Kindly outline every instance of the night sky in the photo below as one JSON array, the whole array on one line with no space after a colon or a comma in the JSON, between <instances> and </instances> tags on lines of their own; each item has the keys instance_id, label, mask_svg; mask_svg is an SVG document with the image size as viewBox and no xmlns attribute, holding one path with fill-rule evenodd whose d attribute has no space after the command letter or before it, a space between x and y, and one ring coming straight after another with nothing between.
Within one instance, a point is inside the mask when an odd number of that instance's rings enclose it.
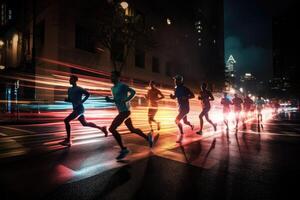
<instances>
[{"instance_id":1,"label":"night sky","mask_svg":"<svg viewBox=\"0 0 300 200\"><path fill-rule=\"evenodd\" d=\"M296 1L288 0L283 1L259 0L224 0L225 30L225 59L227 60L230 54L232 54L237 62L236 68L238 76L246 72L251 72L259 79L264 80L269 79L273 76L272 63L272 16L280 16L287 12L294 3Z\"/></svg>"}]
</instances>

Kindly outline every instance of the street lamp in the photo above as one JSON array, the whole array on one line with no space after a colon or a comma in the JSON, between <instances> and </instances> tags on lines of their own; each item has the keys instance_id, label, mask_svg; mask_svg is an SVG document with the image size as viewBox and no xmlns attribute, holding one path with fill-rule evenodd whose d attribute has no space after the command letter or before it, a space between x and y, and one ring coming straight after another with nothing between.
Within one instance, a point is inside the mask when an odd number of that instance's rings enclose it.
<instances>
[{"instance_id":1,"label":"street lamp","mask_svg":"<svg viewBox=\"0 0 300 200\"><path fill-rule=\"evenodd\" d=\"M2 40L0 40L0 47L1 49L4 45L4 41Z\"/></svg>"},{"instance_id":2,"label":"street lamp","mask_svg":"<svg viewBox=\"0 0 300 200\"><path fill-rule=\"evenodd\" d=\"M170 18L167 18L167 24L170 25L171 25L171 21Z\"/></svg>"}]
</instances>

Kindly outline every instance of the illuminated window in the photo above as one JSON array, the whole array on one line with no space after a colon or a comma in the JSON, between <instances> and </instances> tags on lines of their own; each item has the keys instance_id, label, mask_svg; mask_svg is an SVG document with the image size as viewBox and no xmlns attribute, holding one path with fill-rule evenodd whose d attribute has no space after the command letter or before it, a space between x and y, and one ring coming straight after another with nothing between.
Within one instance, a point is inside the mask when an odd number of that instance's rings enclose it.
<instances>
[{"instance_id":1,"label":"illuminated window","mask_svg":"<svg viewBox=\"0 0 300 200\"><path fill-rule=\"evenodd\" d=\"M3 4L1 6L1 25L5 25L6 23L6 6L7 5Z\"/></svg>"},{"instance_id":2,"label":"illuminated window","mask_svg":"<svg viewBox=\"0 0 300 200\"><path fill-rule=\"evenodd\" d=\"M9 10L8 15L8 19L11 20L12 18L12 10Z\"/></svg>"}]
</instances>

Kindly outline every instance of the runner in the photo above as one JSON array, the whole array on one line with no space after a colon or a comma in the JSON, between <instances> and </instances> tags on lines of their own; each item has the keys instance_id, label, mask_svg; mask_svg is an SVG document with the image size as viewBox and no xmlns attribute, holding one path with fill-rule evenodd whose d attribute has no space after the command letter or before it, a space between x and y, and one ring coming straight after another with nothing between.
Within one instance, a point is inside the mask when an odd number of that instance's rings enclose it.
<instances>
[{"instance_id":1,"label":"runner","mask_svg":"<svg viewBox=\"0 0 300 200\"><path fill-rule=\"evenodd\" d=\"M122 137L116 129L124 122L128 129L132 132L140 136L146 140L149 144L150 148L153 146L154 142L156 142L159 136L158 134L156 135L154 139L153 138L151 132L147 135L143 133L140 129L134 128L130 116L131 113L129 107L129 103L131 99L135 96L136 92L131 88L125 84L121 82L120 81L120 72L114 70L111 74L111 80L113 84L113 86L111 89L113 97L112 99L108 96L105 98L107 102L114 102L119 112L119 113L112 122L110 127L109 130L113 135L119 146L120 146L121 150L119 154L115 159L120 160L124 158L128 155L129 151L126 146L123 145ZM129 92L129 97L128 95Z\"/></svg>"},{"instance_id":2,"label":"runner","mask_svg":"<svg viewBox=\"0 0 300 200\"><path fill-rule=\"evenodd\" d=\"M243 101L240 97L239 98L237 94L234 94L234 98L232 100L232 104L234 105L234 109L236 121L236 129L238 129L239 120L240 118L240 114L242 110L242 107Z\"/></svg>"},{"instance_id":3,"label":"runner","mask_svg":"<svg viewBox=\"0 0 300 200\"><path fill-rule=\"evenodd\" d=\"M85 119L84 112L84 108L83 103L88 99L90 95L88 91L78 86L77 85L78 77L74 75L70 75L69 83L73 86L68 89L68 98L65 99L66 102L71 102L73 106L73 112L67 116L64 120L65 125L67 134L67 138L59 144L70 147L72 145L71 136L71 131L70 122L78 117L80 117L78 119L83 126L87 126L100 129L105 135L106 138L108 134L108 133L105 126L101 127L100 127L95 124L91 122L87 122ZM84 99L82 99L82 95L85 95Z\"/></svg>"},{"instance_id":4,"label":"runner","mask_svg":"<svg viewBox=\"0 0 300 200\"><path fill-rule=\"evenodd\" d=\"M255 103L256 105L257 115L258 123L261 123L262 121L262 116L263 118L262 114L262 111L264 107L265 102L260 95L259 97L258 95L258 98Z\"/></svg>"},{"instance_id":5,"label":"runner","mask_svg":"<svg viewBox=\"0 0 300 200\"><path fill-rule=\"evenodd\" d=\"M215 132L217 129L217 124L214 124L210 119L208 114L210 110L211 106L209 102L214 100L214 98L211 92L212 91L207 90L207 84L205 83L204 82L201 86L200 96L198 98L202 103L202 111L199 116L200 120L200 129L197 133L197 134L202 135L203 125L203 117L204 115L206 119L213 127Z\"/></svg>"},{"instance_id":6,"label":"runner","mask_svg":"<svg viewBox=\"0 0 300 200\"><path fill-rule=\"evenodd\" d=\"M179 113L176 118L175 122L179 128L180 134L176 141L177 143L181 143L183 139L183 133L184 135L182 124L179 122L183 119L184 124L185 124L191 127L192 131L194 127L187 119L187 115L189 112L190 108L189 103L189 99L191 99L195 97L192 91L188 88L184 86L183 81L183 77L179 75L175 75L177 76L173 77L175 86L174 94L170 94L170 98L173 99L177 99L179 107Z\"/></svg>"},{"instance_id":7,"label":"runner","mask_svg":"<svg viewBox=\"0 0 300 200\"><path fill-rule=\"evenodd\" d=\"M226 126L226 131L229 131L228 118L230 116L228 116L230 112L230 105L232 105L232 101L228 98L227 94L225 91L224 96L221 101L221 103L223 106L223 111L224 123Z\"/></svg>"},{"instance_id":8,"label":"runner","mask_svg":"<svg viewBox=\"0 0 300 200\"><path fill-rule=\"evenodd\" d=\"M148 121L152 132L153 132L152 123L153 122L157 124L157 130L160 130L160 122L157 122L154 118L158 110L158 101L164 98L164 96L158 88L157 90L157 88L154 81L150 81L150 88L147 93L145 97L149 101L148 116Z\"/></svg>"},{"instance_id":9,"label":"runner","mask_svg":"<svg viewBox=\"0 0 300 200\"><path fill-rule=\"evenodd\" d=\"M254 103L252 99L247 95L246 96L244 99L243 108L244 112L243 123L243 129L246 129L247 128L246 125L245 121L248 119L248 115L252 108Z\"/></svg>"}]
</instances>

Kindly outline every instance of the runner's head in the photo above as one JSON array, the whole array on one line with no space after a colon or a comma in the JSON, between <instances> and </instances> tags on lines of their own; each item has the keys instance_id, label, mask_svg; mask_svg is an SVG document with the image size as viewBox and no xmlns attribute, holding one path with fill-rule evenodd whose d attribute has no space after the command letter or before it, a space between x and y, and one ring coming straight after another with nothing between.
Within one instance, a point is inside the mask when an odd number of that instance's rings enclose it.
<instances>
[{"instance_id":1,"label":"runner's head","mask_svg":"<svg viewBox=\"0 0 300 200\"><path fill-rule=\"evenodd\" d=\"M174 81L174 83L176 86L184 84L183 83L183 76L179 75L177 75L173 77Z\"/></svg>"},{"instance_id":2,"label":"runner's head","mask_svg":"<svg viewBox=\"0 0 300 200\"><path fill-rule=\"evenodd\" d=\"M71 75L69 81L70 84L72 85L76 85L77 80L78 82L78 77L75 75Z\"/></svg>"},{"instance_id":3,"label":"runner's head","mask_svg":"<svg viewBox=\"0 0 300 200\"><path fill-rule=\"evenodd\" d=\"M202 83L201 88L202 92L203 91L207 89L207 83L203 82L205 83Z\"/></svg>"},{"instance_id":4,"label":"runner's head","mask_svg":"<svg viewBox=\"0 0 300 200\"><path fill-rule=\"evenodd\" d=\"M235 92L234 97L237 98L238 98L238 96Z\"/></svg>"},{"instance_id":5,"label":"runner's head","mask_svg":"<svg viewBox=\"0 0 300 200\"><path fill-rule=\"evenodd\" d=\"M227 98L227 92L224 92L224 98Z\"/></svg>"},{"instance_id":6,"label":"runner's head","mask_svg":"<svg viewBox=\"0 0 300 200\"><path fill-rule=\"evenodd\" d=\"M149 85L152 89L155 88L156 84L152 79L149 83Z\"/></svg>"},{"instance_id":7,"label":"runner's head","mask_svg":"<svg viewBox=\"0 0 300 200\"><path fill-rule=\"evenodd\" d=\"M120 81L120 72L118 71L112 71L111 74L110 78L112 83L116 84L117 83Z\"/></svg>"}]
</instances>

